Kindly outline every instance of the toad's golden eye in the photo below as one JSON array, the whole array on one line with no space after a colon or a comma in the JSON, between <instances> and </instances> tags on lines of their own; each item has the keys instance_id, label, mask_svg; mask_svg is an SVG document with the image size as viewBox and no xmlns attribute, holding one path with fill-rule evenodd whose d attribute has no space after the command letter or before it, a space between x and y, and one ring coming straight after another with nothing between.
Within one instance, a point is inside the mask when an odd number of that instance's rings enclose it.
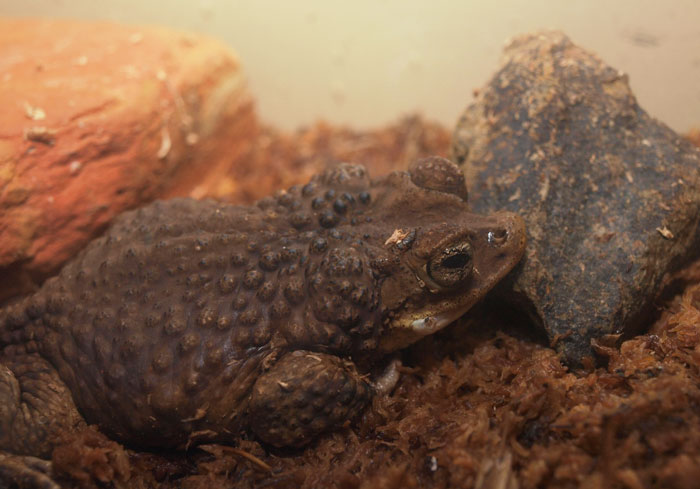
<instances>
[{"instance_id":1,"label":"toad's golden eye","mask_svg":"<svg viewBox=\"0 0 700 489\"><path fill-rule=\"evenodd\" d=\"M467 241L456 245L445 248L435 255L427 264L427 272L429 276L436 284L447 288L454 287L460 284L470 276L473 268L471 246Z\"/></svg>"}]
</instances>

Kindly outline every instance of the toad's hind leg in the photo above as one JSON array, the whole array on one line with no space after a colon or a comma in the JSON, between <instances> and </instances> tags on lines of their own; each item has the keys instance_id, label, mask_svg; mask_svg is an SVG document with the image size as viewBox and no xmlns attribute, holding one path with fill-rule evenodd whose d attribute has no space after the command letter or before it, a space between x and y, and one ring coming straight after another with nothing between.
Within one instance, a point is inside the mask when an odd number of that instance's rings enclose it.
<instances>
[{"instance_id":1,"label":"toad's hind leg","mask_svg":"<svg viewBox=\"0 0 700 489\"><path fill-rule=\"evenodd\" d=\"M319 434L342 426L344 422L351 419L363 409L371 398L372 388L359 375L352 364L331 355L306 351L295 351L284 356L269 370L258 378L254 386L249 411L251 428L260 439L275 446L301 446L311 441Z\"/></svg>"},{"instance_id":2,"label":"toad's hind leg","mask_svg":"<svg viewBox=\"0 0 700 489\"><path fill-rule=\"evenodd\" d=\"M48 474L50 463L40 458L49 458L54 445L62 433L74 431L84 423L76 408L69 391L52 366L38 355L30 354L5 355L0 362L0 487L41 488L50 488L57 487Z\"/></svg>"}]
</instances>

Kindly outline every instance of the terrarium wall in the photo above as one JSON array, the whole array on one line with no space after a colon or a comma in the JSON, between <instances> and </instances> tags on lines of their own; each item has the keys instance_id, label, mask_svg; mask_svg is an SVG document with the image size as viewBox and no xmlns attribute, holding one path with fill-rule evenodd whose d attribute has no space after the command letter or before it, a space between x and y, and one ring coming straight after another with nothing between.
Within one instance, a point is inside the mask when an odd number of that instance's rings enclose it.
<instances>
[{"instance_id":1,"label":"terrarium wall","mask_svg":"<svg viewBox=\"0 0 700 489\"><path fill-rule=\"evenodd\" d=\"M562 29L575 41L630 75L632 89L644 108L679 132L686 132L700 121L700 2L693 0L665 2L634 0L567 2L540 0L455 1L451 0L358 0L351 2L316 0L235 0L124 0L100 2L89 0L2 0L0 14L9 15L103 19L140 24L157 24L206 33L226 41L240 54L263 120L288 129L323 119L332 123L346 123L358 127L375 127L415 110L451 127L470 99L473 88L481 86L496 68L504 40L516 34L546 28Z\"/></svg>"}]
</instances>

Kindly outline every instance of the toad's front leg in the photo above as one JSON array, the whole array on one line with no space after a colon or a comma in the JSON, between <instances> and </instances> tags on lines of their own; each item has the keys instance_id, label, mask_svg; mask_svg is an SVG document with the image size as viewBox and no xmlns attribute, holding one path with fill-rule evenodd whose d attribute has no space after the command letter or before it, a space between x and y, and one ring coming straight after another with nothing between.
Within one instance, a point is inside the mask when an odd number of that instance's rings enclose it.
<instances>
[{"instance_id":1,"label":"toad's front leg","mask_svg":"<svg viewBox=\"0 0 700 489\"><path fill-rule=\"evenodd\" d=\"M372 388L357 372L353 364L332 355L307 351L295 351L285 355L257 380L254 386L249 411L251 428L260 439L274 446L302 446L312 441L317 435L341 426L364 409L372 395Z\"/></svg>"}]
</instances>

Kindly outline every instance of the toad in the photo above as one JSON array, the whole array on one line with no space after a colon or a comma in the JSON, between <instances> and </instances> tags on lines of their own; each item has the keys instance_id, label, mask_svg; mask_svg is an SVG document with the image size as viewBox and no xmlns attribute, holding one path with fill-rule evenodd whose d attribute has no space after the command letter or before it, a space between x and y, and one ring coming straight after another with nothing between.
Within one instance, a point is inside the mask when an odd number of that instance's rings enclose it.
<instances>
[{"instance_id":1,"label":"toad","mask_svg":"<svg viewBox=\"0 0 700 489\"><path fill-rule=\"evenodd\" d=\"M453 322L489 291L522 257L525 245L524 222L516 215L504 212L485 217L469 213L463 175L451 161L436 157L415 162L410 168L371 182L363 166L344 164L314 177L308 184L283 191L247 207L187 199L164 200L119 216L105 235L93 241L55 277L47 280L38 292L0 312L0 478L31 474L52 488L41 457L49 457L58 433L76 429L86 422L131 447L177 449L203 442L234 443L242 436L253 436L270 445L300 447L360 414L375 393L387 391L397 376L389 374L370 381L368 366Z\"/></svg>"}]
</instances>

